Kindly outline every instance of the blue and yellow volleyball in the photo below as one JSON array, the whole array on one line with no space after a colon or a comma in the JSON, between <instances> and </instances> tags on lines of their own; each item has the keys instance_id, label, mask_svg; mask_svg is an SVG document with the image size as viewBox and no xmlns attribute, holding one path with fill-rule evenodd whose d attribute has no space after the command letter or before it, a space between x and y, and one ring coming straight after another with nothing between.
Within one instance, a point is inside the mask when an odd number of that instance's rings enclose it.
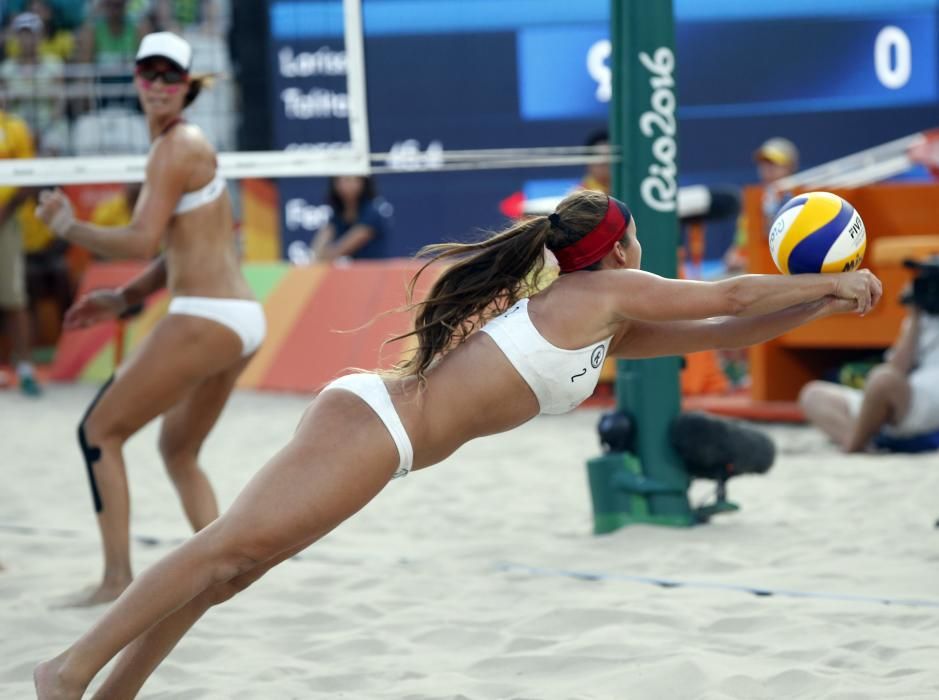
<instances>
[{"instance_id":1,"label":"blue and yellow volleyball","mask_svg":"<svg viewBox=\"0 0 939 700\"><path fill-rule=\"evenodd\" d=\"M826 192L809 192L792 198L778 211L770 229L769 238L770 251L777 268L784 274L844 272L856 269L862 262L866 247L866 229L860 216L852 205L839 196Z\"/></svg>"}]
</instances>

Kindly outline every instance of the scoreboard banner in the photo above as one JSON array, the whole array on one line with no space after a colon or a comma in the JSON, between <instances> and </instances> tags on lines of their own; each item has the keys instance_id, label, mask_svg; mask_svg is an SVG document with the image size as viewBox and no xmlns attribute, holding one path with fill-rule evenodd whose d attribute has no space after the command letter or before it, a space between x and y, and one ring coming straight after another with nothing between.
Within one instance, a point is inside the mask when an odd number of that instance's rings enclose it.
<instances>
[{"instance_id":1,"label":"scoreboard banner","mask_svg":"<svg viewBox=\"0 0 939 700\"><path fill-rule=\"evenodd\" d=\"M611 90L610 0L547 3L542 0L363 0L371 151L396 154L389 166L409 173L378 178L379 192L396 207L391 254L405 255L442 238L464 237L474 229L500 226L509 210L502 204L536 190L541 196L560 196L584 175L581 167L440 175L411 172L415 166L440 164L440 150L583 145L589 135L606 124ZM674 0L675 115L682 145L680 184L745 184L756 178L750 153L769 136L787 136L799 146L806 167L934 126L939 102L939 0L762 0L745 4L735 0ZM269 5L269 101L273 114L272 149L343 149L349 141L341 1L337 0L273 0ZM324 181L281 181L284 255L293 242L309 241L322 219ZM731 236L709 231L707 257L720 257Z\"/></svg>"}]
</instances>

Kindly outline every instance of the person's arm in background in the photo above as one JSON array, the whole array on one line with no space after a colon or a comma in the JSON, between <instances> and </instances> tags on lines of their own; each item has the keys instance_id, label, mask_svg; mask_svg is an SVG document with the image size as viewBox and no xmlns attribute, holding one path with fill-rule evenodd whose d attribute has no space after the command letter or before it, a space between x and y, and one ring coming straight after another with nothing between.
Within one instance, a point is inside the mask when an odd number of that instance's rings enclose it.
<instances>
[{"instance_id":1,"label":"person's arm in background","mask_svg":"<svg viewBox=\"0 0 939 700\"><path fill-rule=\"evenodd\" d=\"M335 236L335 228L331 220L318 229L311 244L311 258L313 261L324 260L326 252L332 243Z\"/></svg>"},{"instance_id":2,"label":"person's arm in background","mask_svg":"<svg viewBox=\"0 0 939 700\"><path fill-rule=\"evenodd\" d=\"M329 261L342 257L354 257L356 253L375 239L386 236L391 214L391 205L380 197L363 207L358 221L350 227L348 231L335 241L335 229L332 221L321 229L322 239L320 234L317 235L313 250L316 260ZM328 227L330 231L322 231Z\"/></svg>"},{"instance_id":3,"label":"person's arm in background","mask_svg":"<svg viewBox=\"0 0 939 700\"><path fill-rule=\"evenodd\" d=\"M912 306L902 325L900 334L894 344L887 352L885 358L886 363L904 375L909 374L915 366L920 323L920 311Z\"/></svg>"},{"instance_id":4,"label":"person's arm in background","mask_svg":"<svg viewBox=\"0 0 939 700\"><path fill-rule=\"evenodd\" d=\"M337 240L321 246L314 259L321 261L331 261L343 257L352 257L375 237L375 231L373 227L362 223L358 223L353 226L342 236ZM334 235L334 229L330 232Z\"/></svg>"}]
</instances>

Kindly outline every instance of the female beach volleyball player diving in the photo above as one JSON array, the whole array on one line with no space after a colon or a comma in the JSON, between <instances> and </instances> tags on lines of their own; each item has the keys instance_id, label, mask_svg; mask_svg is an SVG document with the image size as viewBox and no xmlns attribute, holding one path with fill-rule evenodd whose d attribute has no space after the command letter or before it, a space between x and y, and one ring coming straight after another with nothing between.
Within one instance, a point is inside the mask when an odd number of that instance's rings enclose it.
<instances>
[{"instance_id":1,"label":"female beach volleyball player diving","mask_svg":"<svg viewBox=\"0 0 939 700\"><path fill-rule=\"evenodd\" d=\"M74 604L96 604L116 599L132 579L129 539L129 495L121 448L126 440L155 417L164 415L158 446L193 530L201 530L219 515L214 493L197 460L201 445L218 418L243 367L265 337L265 319L262 307L253 297L239 267L231 205L225 181L218 172L214 150L197 128L184 123L180 112L198 96L204 80L188 75L192 54L189 43L174 34L163 32L144 36L137 55L135 85L147 119L152 141L144 183L129 226L107 229L76 221L68 200L60 191L41 193L37 213L62 237L108 258L149 258L163 251L142 273L122 289L94 291L80 299L65 315L66 328L84 327L116 316L165 285L172 295L169 311L95 399L80 424L78 434L89 477L103 543L105 566L102 582Z\"/></svg>"},{"instance_id":2,"label":"female beach volleyball player diving","mask_svg":"<svg viewBox=\"0 0 939 700\"><path fill-rule=\"evenodd\" d=\"M533 217L479 243L434 245L423 251L433 261L452 261L417 308L415 354L391 374L350 374L328 385L306 410L291 441L255 476L224 515L139 576L90 631L59 656L38 666L34 676L39 699L79 699L92 679L113 656L124 650L94 698L133 698L147 677L195 621L211 606L232 597L277 564L312 544L370 501L393 477L436 464L472 438L509 430L542 413L566 413L593 392L604 355L638 358L757 343L816 318L839 312L865 313L881 298L881 283L867 271L838 274L785 276L746 275L713 283L665 279L639 270L641 251L634 222L624 204L597 191L580 191L568 196L551 216ZM545 246L555 253L561 274L552 284L530 296L523 280L535 278L543 263Z\"/></svg>"}]
</instances>

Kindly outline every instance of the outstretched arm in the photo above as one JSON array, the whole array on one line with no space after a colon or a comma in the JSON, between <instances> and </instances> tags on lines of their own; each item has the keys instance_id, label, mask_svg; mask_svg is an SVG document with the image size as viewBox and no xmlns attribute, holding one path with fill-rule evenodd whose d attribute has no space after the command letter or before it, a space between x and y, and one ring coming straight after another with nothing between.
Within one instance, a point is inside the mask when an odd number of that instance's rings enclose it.
<instances>
[{"instance_id":1,"label":"outstretched arm","mask_svg":"<svg viewBox=\"0 0 939 700\"><path fill-rule=\"evenodd\" d=\"M712 349L725 349L745 347L766 341L806 323L832 314L854 312L855 308L853 301L827 297L823 299L797 305L765 315L741 318L729 317L690 321L657 322L635 321L630 323L628 329L609 351L611 356L629 359L637 359L661 356L678 355Z\"/></svg>"},{"instance_id":2,"label":"outstretched arm","mask_svg":"<svg viewBox=\"0 0 939 700\"><path fill-rule=\"evenodd\" d=\"M699 320L723 316L744 317L762 316L801 304L832 296L854 302L856 311L863 314L879 301L882 291L880 281L866 270L851 273L788 275L745 275L715 282L709 282L669 279L638 270L619 270L595 273L596 283L612 306L612 314L621 320L660 321Z\"/></svg>"}]
</instances>

